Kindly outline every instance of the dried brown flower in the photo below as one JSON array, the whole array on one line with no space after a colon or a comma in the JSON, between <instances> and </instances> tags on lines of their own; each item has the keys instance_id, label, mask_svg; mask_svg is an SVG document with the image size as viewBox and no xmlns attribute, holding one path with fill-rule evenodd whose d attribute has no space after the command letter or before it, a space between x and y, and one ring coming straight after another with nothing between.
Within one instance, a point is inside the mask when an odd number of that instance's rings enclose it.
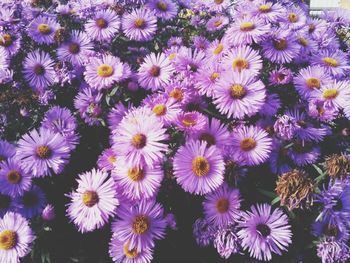
<instances>
[{"instance_id":1,"label":"dried brown flower","mask_svg":"<svg viewBox=\"0 0 350 263\"><path fill-rule=\"evenodd\" d=\"M350 171L350 160L346 157L347 156L334 154L326 158L325 167L326 171L330 177L344 179Z\"/></svg>"},{"instance_id":2,"label":"dried brown flower","mask_svg":"<svg viewBox=\"0 0 350 263\"><path fill-rule=\"evenodd\" d=\"M314 186L313 180L303 171L298 170L294 170L289 172L282 174L278 179L276 183L277 184L276 188L276 192L280 198L281 205L287 206L289 210L300 207L308 207L312 204L313 200Z\"/></svg>"}]
</instances>

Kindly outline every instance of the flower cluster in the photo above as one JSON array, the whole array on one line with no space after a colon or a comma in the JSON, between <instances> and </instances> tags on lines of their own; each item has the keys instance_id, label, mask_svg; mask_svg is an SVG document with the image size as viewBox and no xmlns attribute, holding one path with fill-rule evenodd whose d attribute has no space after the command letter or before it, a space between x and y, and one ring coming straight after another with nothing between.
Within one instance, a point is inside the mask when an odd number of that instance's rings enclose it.
<instances>
[{"instance_id":1,"label":"flower cluster","mask_svg":"<svg viewBox=\"0 0 350 263\"><path fill-rule=\"evenodd\" d=\"M201 247L213 246L222 258L242 258L263 261L297 261L314 262L316 255L323 262L347 262L350 258L348 243L350 236L350 47L341 39L341 32L350 27L350 11L337 9L312 17L304 1L274 0L73 0L69 1L53 0L3 0L0 4L0 262L16 263L33 251L30 257L37 263L36 257L50 261L50 251L41 251L43 242L56 235L62 224L72 224L80 235L108 230L110 259L118 263L141 263L158 262L155 253L159 241L172 231L183 231L183 225L192 225L194 241ZM174 192L191 201L200 200L202 206L191 222L181 220L184 214L170 202ZM298 244L299 240L310 242L303 247ZM311 249L315 258L307 258Z\"/></svg>"}]
</instances>

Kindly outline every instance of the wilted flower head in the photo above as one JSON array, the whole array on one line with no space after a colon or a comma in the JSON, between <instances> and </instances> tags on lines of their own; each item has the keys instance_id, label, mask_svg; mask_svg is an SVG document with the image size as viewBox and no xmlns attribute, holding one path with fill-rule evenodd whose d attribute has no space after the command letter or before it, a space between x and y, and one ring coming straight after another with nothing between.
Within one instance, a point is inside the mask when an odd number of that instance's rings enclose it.
<instances>
[{"instance_id":1,"label":"wilted flower head","mask_svg":"<svg viewBox=\"0 0 350 263\"><path fill-rule=\"evenodd\" d=\"M346 177L350 171L350 159L349 157L345 155L340 155L334 154L332 155L327 157L325 163L325 165L326 171L331 178L338 178L342 179Z\"/></svg>"},{"instance_id":2,"label":"wilted flower head","mask_svg":"<svg viewBox=\"0 0 350 263\"><path fill-rule=\"evenodd\" d=\"M285 205L291 210L295 208L302 207L309 207L313 203L314 184L311 178L304 172L300 170L293 170L283 174L277 179L276 185L276 192L279 196L281 200L281 205Z\"/></svg>"}]
</instances>

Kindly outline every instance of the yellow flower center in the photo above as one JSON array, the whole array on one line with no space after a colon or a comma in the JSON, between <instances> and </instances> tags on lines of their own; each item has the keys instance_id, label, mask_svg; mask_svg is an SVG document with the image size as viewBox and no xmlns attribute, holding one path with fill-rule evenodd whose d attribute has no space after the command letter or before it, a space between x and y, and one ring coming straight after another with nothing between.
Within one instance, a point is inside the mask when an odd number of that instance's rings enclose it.
<instances>
[{"instance_id":1,"label":"yellow flower center","mask_svg":"<svg viewBox=\"0 0 350 263\"><path fill-rule=\"evenodd\" d=\"M46 145L41 145L36 148L36 154L39 158L43 159L47 159L51 157L52 153L52 150Z\"/></svg>"},{"instance_id":2,"label":"yellow flower center","mask_svg":"<svg viewBox=\"0 0 350 263\"><path fill-rule=\"evenodd\" d=\"M145 173L143 169L141 168L135 167L128 170L128 177L135 182L137 182L143 180L145 176Z\"/></svg>"},{"instance_id":3,"label":"yellow flower center","mask_svg":"<svg viewBox=\"0 0 350 263\"><path fill-rule=\"evenodd\" d=\"M249 67L249 62L246 60L242 58L238 58L234 60L232 64L233 69L236 70L240 71L244 69L248 69Z\"/></svg>"},{"instance_id":4,"label":"yellow flower center","mask_svg":"<svg viewBox=\"0 0 350 263\"><path fill-rule=\"evenodd\" d=\"M209 162L205 157L201 156L196 156L192 161L192 170L196 176L200 177L208 175L208 174L210 171L210 166Z\"/></svg>"},{"instance_id":5,"label":"yellow flower center","mask_svg":"<svg viewBox=\"0 0 350 263\"><path fill-rule=\"evenodd\" d=\"M6 47L7 47L11 46L13 42L12 37L10 34L5 34L1 37L0 38L0 45Z\"/></svg>"},{"instance_id":6,"label":"yellow flower center","mask_svg":"<svg viewBox=\"0 0 350 263\"><path fill-rule=\"evenodd\" d=\"M113 67L109 65L105 64L103 64L98 67L97 72L98 76L103 77L109 77L113 75L114 71Z\"/></svg>"},{"instance_id":7,"label":"yellow flower center","mask_svg":"<svg viewBox=\"0 0 350 263\"><path fill-rule=\"evenodd\" d=\"M143 215L139 215L135 217L133 222L132 225L132 229L135 234L141 235L147 232L150 226L149 220L147 216Z\"/></svg>"},{"instance_id":8,"label":"yellow flower center","mask_svg":"<svg viewBox=\"0 0 350 263\"><path fill-rule=\"evenodd\" d=\"M226 213L229 209L229 204L230 204L228 199L226 198L222 198L218 200L216 204L217 211L220 213Z\"/></svg>"},{"instance_id":9,"label":"yellow flower center","mask_svg":"<svg viewBox=\"0 0 350 263\"><path fill-rule=\"evenodd\" d=\"M182 101L183 97L183 92L180 90L182 89L176 88L172 90L169 94L169 96L173 98L177 101Z\"/></svg>"},{"instance_id":10,"label":"yellow flower center","mask_svg":"<svg viewBox=\"0 0 350 263\"><path fill-rule=\"evenodd\" d=\"M147 141L147 137L143 134L139 133L135 135L134 135L132 139L132 144L136 149L140 149L146 146Z\"/></svg>"},{"instance_id":11,"label":"yellow flower center","mask_svg":"<svg viewBox=\"0 0 350 263\"><path fill-rule=\"evenodd\" d=\"M246 23L242 23L240 26L241 31L247 32L252 30L256 27L255 26L253 23L249 22L244 22Z\"/></svg>"},{"instance_id":12,"label":"yellow flower center","mask_svg":"<svg viewBox=\"0 0 350 263\"><path fill-rule=\"evenodd\" d=\"M158 104L154 106L152 111L158 116L162 116L166 114L167 110L166 106L163 104Z\"/></svg>"},{"instance_id":13,"label":"yellow flower center","mask_svg":"<svg viewBox=\"0 0 350 263\"><path fill-rule=\"evenodd\" d=\"M222 25L223 22L220 20L218 20L213 23L214 27L218 27Z\"/></svg>"},{"instance_id":14,"label":"yellow flower center","mask_svg":"<svg viewBox=\"0 0 350 263\"><path fill-rule=\"evenodd\" d=\"M280 51L285 50L288 46L288 44L286 40L285 39L281 39L279 40L275 40L273 41L273 45L275 49Z\"/></svg>"},{"instance_id":15,"label":"yellow flower center","mask_svg":"<svg viewBox=\"0 0 350 263\"><path fill-rule=\"evenodd\" d=\"M324 63L325 63L330 66L333 67L337 67L338 62L336 62L338 61L330 57L327 57L323 59Z\"/></svg>"},{"instance_id":16,"label":"yellow flower center","mask_svg":"<svg viewBox=\"0 0 350 263\"><path fill-rule=\"evenodd\" d=\"M288 16L289 21L292 23L296 23L298 21L298 17L297 14L293 13L290 13Z\"/></svg>"},{"instance_id":17,"label":"yellow flower center","mask_svg":"<svg viewBox=\"0 0 350 263\"><path fill-rule=\"evenodd\" d=\"M224 45L220 43L221 44L217 44L219 45L214 49L213 53L216 55L220 54L223 50L224 49Z\"/></svg>"},{"instance_id":18,"label":"yellow flower center","mask_svg":"<svg viewBox=\"0 0 350 263\"><path fill-rule=\"evenodd\" d=\"M143 29L145 27L146 21L142 18L137 18L134 22L135 27L138 28Z\"/></svg>"},{"instance_id":19,"label":"yellow flower center","mask_svg":"<svg viewBox=\"0 0 350 263\"><path fill-rule=\"evenodd\" d=\"M328 89L323 92L323 96L325 99L330 100L336 98L338 96L338 92L337 89L333 88L332 89Z\"/></svg>"},{"instance_id":20,"label":"yellow flower center","mask_svg":"<svg viewBox=\"0 0 350 263\"><path fill-rule=\"evenodd\" d=\"M116 156L112 155L107 158L107 159L109 163L114 164L115 163L117 159L116 160Z\"/></svg>"},{"instance_id":21,"label":"yellow flower center","mask_svg":"<svg viewBox=\"0 0 350 263\"><path fill-rule=\"evenodd\" d=\"M135 259L138 255L137 249L136 248L129 250L129 245L128 243L124 245L123 250L124 253L127 258L131 259Z\"/></svg>"},{"instance_id":22,"label":"yellow flower center","mask_svg":"<svg viewBox=\"0 0 350 263\"><path fill-rule=\"evenodd\" d=\"M99 27L101 29L107 28L108 27L108 23L105 19L101 18L97 19L95 22L97 27Z\"/></svg>"},{"instance_id":23,"label":"yellow flower center","mask_svg":"<svg viewBox=\"0 0 350 263\"><path fill-rule=\"evenodd\" d=\"M251 137L243 139L240 143L240 148L244 151L249 151L255 148L257 144L255 140L252 138Z\"/></svg>"},{"instance_id":24,"label":"yellow flower center","mask_svg":"<svg viewBox=\"0 0 350 263\"><path fill-rule=\"evenodd\" d=\"M158 66L153 65L149 71L149 73L152 75L150 76L157 77L160 75L160 71L161 71L160 67Z\"/></svg>"},{"instance_id":25,"label":"yellow flower center","mask_svg":"<svg viewBox=\"0 0 350 263\"><path fill-rule=\"evenodd\" d=\"M40 33L46 35L50 34L52 31L49 25L47 24L39 24L37 28Z\"/></svg>"},{"instance_id":26,"label":"yellow flower center","mask_svg":"<svg viewBox=\"0 0 350 263\"><path fill-rule=\"evenodd\" d=\"M68 48L70 53L75 54L79 53L80 52L80 48L79 44L75 43L71 43Z\"/></svg>"},{"instance_id":27,"label":"yellow flower center","mask_svg":"<svg viewBox=\"0 0 350 263\"><path fill-rule=\"evenodd\" d=\"M94 191L85 191L82 196L82 200L85 206L89 207L90 208L97 204L99 202L99 198L98 194Z\"/></svg>"},{"instance_id":28,"label":"yellow flower center","mask_svg":"<svg viewBox=\"0 0 350 263\"><path fill-rule=\"evenodd\" d=\"M216 72L215 72L211 74L210 78L213 82L214 81L220 77L220 73Z\"/></svg>"},{"instance_id":29,"label":"yellow flower center","mask_svg":"<svg viewBox=\"0 0 350 263\"><path fill-rule=\"evenodd\" d=\"M313 89L319 89L321 85L321 83L319 79L317 78L309 78L308 80L307 78L306 84L308 88Z\"/></svg>"},{"instance_id":30,"label":"yellow flower center","mask_svg":"<svg viewBox=\"0 0 350 263\"><path fill-rule=\"evenodd\" d=\"M241 99L245 97L246 93L247 93L245 88L241 85L239 84L235 84L230 87L230 94L232 98L237 99Z\"/></svg>"},{"instance_id":31,"label":"yellow flower center","mask_svg":"<svg viewBox=\"0 0 350 263\"><path fill-rule=\"evenodd\" d=\"M167 12L168 6L167 8L167 3L163 1L158 1L157 6L158 9L165 12L166 10Z\"/></svg>"},{"instance_id":32,"label":"yellow flower center","mask_svg":"<svg viewBox=\"0 0 350 263\"><path fill-rule=\"evenodd\" d=\"M267 5L262 5L259 7L259 11L263 13L268 13L271 9L271 7Z\"/></svg>"},{"instance_id":33,"label":"yellow flower center","mask_svg":"<svg viewBox=\"0 0 350 263\"><path fill-rule=\"evenodd\" d=\"M13 248L17 245L18 239L17 233L15 231L9 230L5 230L0 233L0 249L5 250L9 250Z\"/></svg>"},{"instance_id":34,"label":"yellow flower center","mask_svg":"<svg viewBox=\"0 0 350 263\"><path fill-rule=\"evenodd\" d=\"M11 170L7 175L7 180L12 184L16 184L20 183L22 179L22 175L17 171L15 170Z\"/></svg>"},{"instance_id":35,"label":"yellow flower center","mask_svg":"<svg viewBox=\"0 0 350 263\"><path fill-rule=\"evenodd\" d=\"M298 41L302 46L307 47L308 46L308 42L307 39L303 38L305 37L300 37L298 40Z\"/></svg>"},{"instance_id":36,"label":"yellow flower center","mask_svg":"<svg viewBox=\"0 0 350 263\"><path fill-rule=\"evenodd\" d=\"M172 60L176 58L176 53L171 53L168 57L169 60Z\"/></svg>"},{"instance_id":37,"label":"yellow flower center","mask_svg":"<svg viewBox=\"0 0 350 263\"><path fill-rule=\"evenodd\" d=\"M183 119L182 121L183 125L187 126L185 127L190 127L196 125L197 122L195 118L193 117L195 116L190 115L186 115Z\"/></svg>"},{"instance_id":38,"label":"yellow flower center","mask_svg":"<svg viewBox=\"0 0 350 263\"><path fill-rule=\"evenodd\" d=\"M215 4L219 4L218 5L223 3L225 1L223 0L214 0Z\"/></svg>"}]
</instances>

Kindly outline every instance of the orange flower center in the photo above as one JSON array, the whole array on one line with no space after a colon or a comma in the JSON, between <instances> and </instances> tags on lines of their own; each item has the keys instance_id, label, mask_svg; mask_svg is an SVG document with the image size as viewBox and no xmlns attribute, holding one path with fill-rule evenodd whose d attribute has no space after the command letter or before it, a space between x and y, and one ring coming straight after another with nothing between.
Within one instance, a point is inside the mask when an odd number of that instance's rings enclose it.
<instances>
[{"instance_id":1,"label":"orange flower center","mask_svg":"<svg viewBox=\"0 0 350 263\"><path fill-rule=\"evenodd\" d=\"M139 215L135 217L133 222L132 225L132 229L135 234L141 235L146 233L149 229L150 225L148 217L144 215Z\"/></svg>"},{"instance_id":2,"label":"orange flower center","mask_svg":"<svg viewBox=\"0 0 350 263\"><path fill-rule=\"evenodd\" d=\"M244 98L247 93L245 88L241 85L239 84L235 84L230 87L230 94L232 98L236 99L240 99Z\"/></svg>"},{"instance_id":3,"label":"orange flower center","mask_svg":"<svg viewBox=\"0 0 350 263\"><path fill-rule=\"evenodd\" d=\"M255 140L252 138L251 137L243 139L240 143L240 148L244 151L249 151L255 148L257 144Z\"/></svg>"},{"instance_id":4,"label":"orange flower center","mask_svg":"<svg viewBox=\"0 0 350 263\"><path fill-rule=\"evenodd\" d=\"M9 250L13 248L17 245L18 239L17 233L15 231L9 230L5 230L0 233L0 249L5 250Z\"/></svg>"},{"instance_id":5,"label":"orange flower center","mask_svg":"<svg viewBox=\"0 0 350 263\"><path fill-rule=\"evenodd\" d=\"M208 174L210 171L210 166L209 162L205 157L201 156L196 156L192 161L192 170L196 176L200 177L208 175Z\"/></svg>"},{"instance_id":6,"label":"orange flower center","mask_svg":"<svg viewBox=\"0 0 350 263\"><path fill-rule=\"evenodd\" d=\"M22 175L17 171L15 170L11 170L7 175L7 180L12 184L16 184L20 183L22 179Z\"/></svg>"},{"instance_id":7,"label":"orange flower center","mask_svg":"<svg viewBox=\"0 0 350 263\"><path fill-rule=\"evenodd\" d=\"M83 193L82 198L84 205L90 208L97 204L99 202L99 198L98 194L94 191L87 191Z\"/></svg>"},{"instance_id":8,"label":"orange flower center","mask_svg":"<svg viewBox=\"0 0 350 263\"><path fill-rule=\"evenodd\" d=\"M134 135L132 139L132 144L135 148L140 149L146 146L147 141L147 137L143 134L139 133L135 135Z\"/></svg>"},{"instance_id":9,"label":"orange flower center","mask_svg":"<svg viewBox=\"0 0 350 263\"><path fill-rule=\"evenodd\" d=\"M226 213L229 209L229 204L230 204L228 199L224 198L222 198L218 200L216 204L217 211L220 213Z\"/></svg>"}]
</instances>

